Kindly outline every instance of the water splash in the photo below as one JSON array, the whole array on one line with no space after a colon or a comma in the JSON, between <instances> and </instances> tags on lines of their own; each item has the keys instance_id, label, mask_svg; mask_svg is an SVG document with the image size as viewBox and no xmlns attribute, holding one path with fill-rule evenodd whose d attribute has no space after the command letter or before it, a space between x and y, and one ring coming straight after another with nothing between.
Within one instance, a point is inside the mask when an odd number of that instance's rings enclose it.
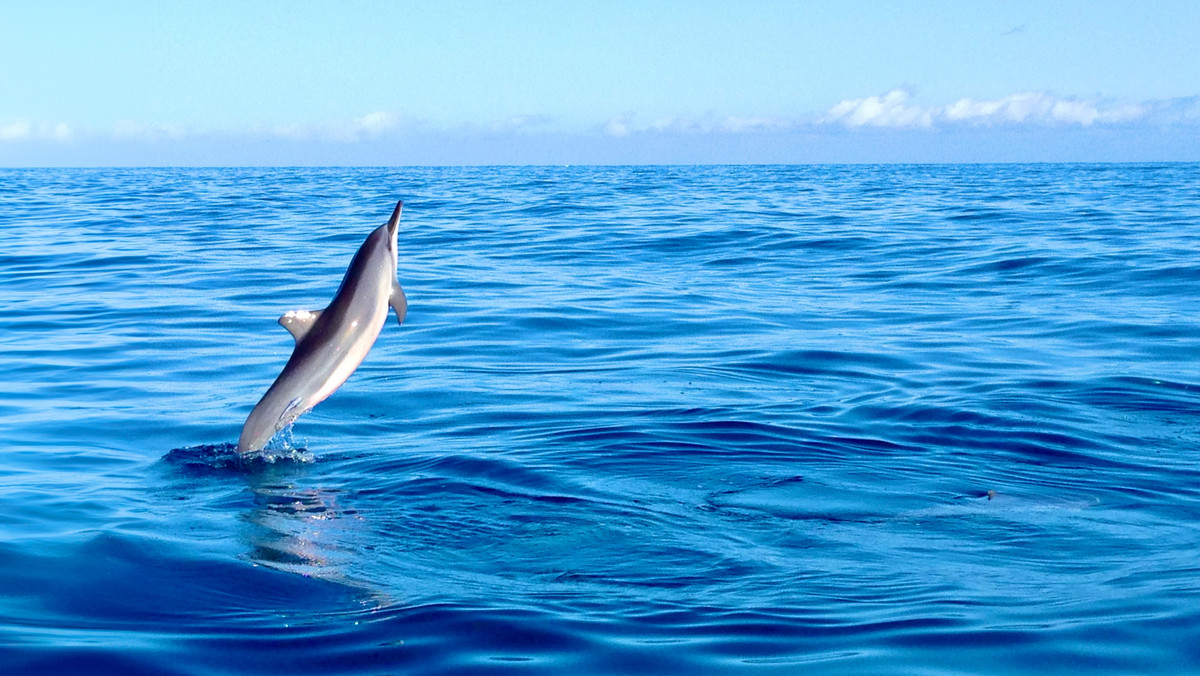
<instances>
[{"instance_id":1,"label":"water splash","mask_svg":"<svg viewBox=\"0 0 1200 676\"><path fill-rule=\"evenodd\" d=\"M290 425L276 434L264 449L244 454L239 452L235 443L204 444L173 449L163 457L164 461L190 470L250 472L280 463L308 464L315 462L315 456L302 445L297 445L293 435L292 426Z\"/></svg>"}]
</instances>

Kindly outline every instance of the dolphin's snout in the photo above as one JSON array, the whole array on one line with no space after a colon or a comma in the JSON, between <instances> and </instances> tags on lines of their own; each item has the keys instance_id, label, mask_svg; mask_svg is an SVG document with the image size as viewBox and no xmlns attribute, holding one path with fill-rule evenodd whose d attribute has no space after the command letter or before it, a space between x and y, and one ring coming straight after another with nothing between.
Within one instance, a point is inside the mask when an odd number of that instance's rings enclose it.
<instances>
[{"instance_id":1,"label":"dolphin's snout","mask_svg":"<svg viewBox=\"0 0 1200 676\"><path fill-rule=\"evenodd\" d=\"M388 226L388 232L390 236L395 236L397 232L403 205L403 201L398 201L392 215L387 224Z\"/></svg>"}]
</instances>

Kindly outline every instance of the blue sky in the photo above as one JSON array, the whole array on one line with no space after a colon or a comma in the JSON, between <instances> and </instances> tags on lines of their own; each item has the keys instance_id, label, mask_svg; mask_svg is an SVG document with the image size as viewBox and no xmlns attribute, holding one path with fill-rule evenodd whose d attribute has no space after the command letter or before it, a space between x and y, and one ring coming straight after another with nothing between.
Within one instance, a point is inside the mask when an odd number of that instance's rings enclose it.
<instances>
[{"instance_id":1,"label":"blue sky","mask_svg":"<svg viewBox=\"0 0 1200 676\"><path fill-rule=\"evenodd\" d=\"M1193 0L1148 2L898 1L593 2L586 0L487 2L16 2L0 10L0 166L87 165L317 165L1035 161L1200 161L1200 3Z\"/></svg>"}]
</instances>

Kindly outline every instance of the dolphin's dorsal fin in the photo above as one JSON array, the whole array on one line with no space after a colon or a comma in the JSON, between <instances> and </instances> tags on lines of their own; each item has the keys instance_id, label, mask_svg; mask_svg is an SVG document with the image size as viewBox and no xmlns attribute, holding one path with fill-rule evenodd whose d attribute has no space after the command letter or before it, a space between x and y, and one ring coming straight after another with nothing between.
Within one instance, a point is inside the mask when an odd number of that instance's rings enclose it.
<instances>
[{"instance_id":1,"label":"dolphin's dorsal fin","mask_svg":"<svg viewBox=\"0 0 1200 676\"><path fill-rule=\"evenodd\" d=\"M407 302L405 294L398 281L394 280L389 300L389 304L397 315L398 323L403 324L406 315L407 307Z\"/></svg>"},{"instance_id":2,"label":"dolphin's dorsal fin","mask_svg":"<svg viewBox=\"0 0 1200 676\"><path fill-rule=\"evenodd\" d=\"M292 334L296 342L299 343L309 331L320 316L322 312L321 310L307 311L309 310L295 310L287 312L277 321Z\"/></svg>"}]
</instances>

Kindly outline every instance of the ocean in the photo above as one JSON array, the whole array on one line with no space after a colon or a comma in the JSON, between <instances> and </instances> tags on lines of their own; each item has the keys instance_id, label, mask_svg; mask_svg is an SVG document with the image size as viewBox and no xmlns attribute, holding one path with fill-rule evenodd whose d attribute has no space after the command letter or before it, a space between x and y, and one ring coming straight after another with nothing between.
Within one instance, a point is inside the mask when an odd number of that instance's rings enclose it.
<instances>
[{"instance_id":1,"label":"ocean","mask_svg":"<svg viewBox=\"0 0 1200 676\"><path fill-rule=\"evenodd\" d=\"M1200 164L1014 165L165 169L0 169L0 674L992 674L1200 672ZM398 275L410 302L403 326L392 315L366 361L341 389L278 437L265 458L241 462L234 449L243 420L286 362L294 341L275 321L286 310L324 308L365 234L382 223L403 198Z\"/></svg>"}]
</instances>

